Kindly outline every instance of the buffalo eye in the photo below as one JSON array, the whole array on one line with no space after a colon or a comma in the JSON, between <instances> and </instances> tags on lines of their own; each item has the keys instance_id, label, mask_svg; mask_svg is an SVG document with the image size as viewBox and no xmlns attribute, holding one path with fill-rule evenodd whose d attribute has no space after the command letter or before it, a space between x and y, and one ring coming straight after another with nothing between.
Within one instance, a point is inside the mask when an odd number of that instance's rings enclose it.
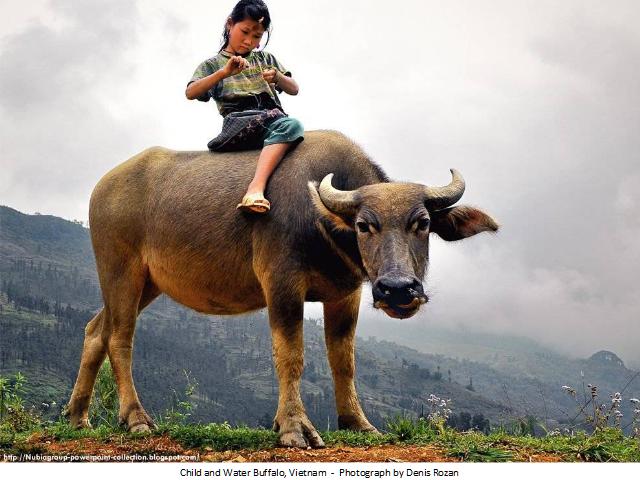
<instances>
[{"instance_id":1,"label":"buffalo eye","mask_svg":"<svg viewBox=\"0 0 640 480\"><path fill-rule=\"evenodd\" d=\"M357 229L362 233L369 233L370 231L369 225L367 222L361 221L356 222Z\"/></svg>"},{"instance_id":2,"label":"buffalo eye","mask_svg":"<svg viewBox=\"0 0 640 480\"><path fill-rule=\"evenodd\" d=\"M421 218L417 221L417 230L422 231L426 231L429 227L430 223L430 219L425 217Z\"/></svg>"}]
</instances>

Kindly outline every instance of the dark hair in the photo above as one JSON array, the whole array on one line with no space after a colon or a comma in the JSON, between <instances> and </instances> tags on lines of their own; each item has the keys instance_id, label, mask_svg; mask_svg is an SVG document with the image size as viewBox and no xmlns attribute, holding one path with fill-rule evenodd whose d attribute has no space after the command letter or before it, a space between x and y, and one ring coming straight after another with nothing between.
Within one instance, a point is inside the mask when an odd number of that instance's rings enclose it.
<instances>
[{"instance_id":1,"label":"dark hair","mask_svg":"<svg viewBox=\"0 0 640 480\"><path fill-rule=\"evenodd\" d=\"M240 22L246 19L251 19L257 22L259 21L267 33L267 41L264 46L268 44L270 36L270 27L271 21L268 9L265 3L261 0L241 0L236 4L229 17L233 24ZM226 21L223 32L223 44L219 51L221 51L229 44L229 32Z\"/></svg>"}]
</instances>

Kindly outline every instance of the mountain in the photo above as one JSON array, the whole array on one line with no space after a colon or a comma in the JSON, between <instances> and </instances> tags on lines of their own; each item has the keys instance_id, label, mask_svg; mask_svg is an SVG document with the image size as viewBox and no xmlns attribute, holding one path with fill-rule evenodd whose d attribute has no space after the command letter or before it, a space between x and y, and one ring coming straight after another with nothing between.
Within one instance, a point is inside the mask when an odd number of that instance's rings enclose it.
<instances>
[{"instance_id":1,"label":"mountain","mask_svg":"<svg viewBox=\"0 0 640 480\"><path fill-rule=\"evenodd\" d=\"M27 215L5 206L0 206L0 278L6 281L11 280L21 286L22 291L36 293L51 300L87 308L98 306L101 297L97 279L95 263L88 230L80 224L49 215Z\"/></svg>"},{"instance_id":2,"label":"mountain","mask_svg":"<svg viewBox=\"0 0 640 480\"><path fill-rule=\"evenodd\" d=\"M563 392L561 386L569 383L578 388L583 382L599 384L603 396L623 389L624 383L635 375L612 352L599 352L589 359L567 359L526 339L429 329L406 325L401 343L369 337L357 339L357 386L364 410L375 425L383 427L385 419L402 412L417 415L428 409L426 400L431 393L450 400L455 414L466 412L489 419L493 424L506 423L531 414L553 426L568 419L577 411L575 401ZM29 399L35 406L54 401L59 406L68 398L78 367L85 325L102 305L88 230L78 223L47 215L26 215L8 207L0 207L0 376L22 371L30 384ZM264 310L238 317L206 316L182 307L163 295L144 311L138 321L135 343L134 377L141 399L149 411L159 414L179 402L189 380L199 382L192 399L196 405L192 420L269 425L277 404L277 384L271 358L271 338ZM336 427L332 377L326 358L321 319L306 319L305 324L305 370L300 389L310 417L319 428ZM398 329L390 323L389 331L379 330L380 338L397 339ZM639 396L636 381L624 393Z\"/></svg>"},{"instance_id":3,"label":"mountain","mask_svg":"<svg viewBox=\"0 0 640 480\"><path fill-rule=\"evenodd\" d=\"M578 402L582 405L590 398L589 384L598 386L598 403L610 404L610 395L622 391L624 401L621 410L624 415L623 425L630 424L634 409L627 399L637 397L640 393L640 372L626 367L623 361L613 352L601 351L587 359L569 358L528 338L490 334L456 328L446 329L408 322L399 329L391 323L377 322L375 328L369 328L367 333L374 333L379 337L414 348L420 355L425 366L439 365L443 371L452 370L453 380L463 383L472 378L475 390L484 396L509 406L514 410L540 419L549 418L564 422L575 417L579 409ZM579 393L575 400L562 389L565 385L573 388Z\"/></svg>"}]
</instances>

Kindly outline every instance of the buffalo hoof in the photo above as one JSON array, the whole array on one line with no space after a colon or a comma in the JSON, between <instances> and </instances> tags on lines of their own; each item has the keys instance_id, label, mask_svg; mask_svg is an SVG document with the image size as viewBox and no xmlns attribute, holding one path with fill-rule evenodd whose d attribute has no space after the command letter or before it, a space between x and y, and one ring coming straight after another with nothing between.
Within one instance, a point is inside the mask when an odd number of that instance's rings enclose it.
<instances>
[{"instance_id":1,"label":"buffalo hoof","mask_svg":"<svg viewBox=\"0 0 640 480\"><path fill-rule=\"evenodd\" d=\"M129 431L133 433L143 433L150 432L151 430L150 426L146 424L138 424L129 428Z\"/></svg>"},{"instance_id":2,"label":"buffalo hoof","mask_svg":"<svg viewBox=\"0 0 640 480\"><path fill-rule=\"evenodd\" d=\"M91 429L93 428L91 424L87 418L75 419L69 418L69 423L71 427L78 429Z\"/></svg>"},{"instance_id":3,"label":"buffalo hoof","mask_svg":"<svg viewBox=\"0 0 640 480\"><path fill-rule=\"evenodd\" d=\"M359 432L370 433L376 435L382 435L379 431L364 418L359 418L355 416L349 415L340 415L338 418L338 428L342 430L349 430Z\"/></svg>"},{"instance_id":4,"label":"buffalo hoof","mask_svg":"<svg viewBox=\"0 0 640 480\"><path fill-rule=\"evenodd\" d=\"M370 425L369 427L359 428L358 429L352 428L348 429L350 430L358 432L366 433L378 436L382 436L382 434L375 427Z\"/></svg>"},{"instance_id":5,"label":"buffalo hoof","mask_svg":"<svg viewBox=\"0 0 640 480\"><path fill-rule=\"evenodd\" d=\"M90 423L86 414L77 413L77 409L76 409L69 405L68 405L63 409L62 415L67 419L69 424L72 428L81 429L90 429L93 427Z\"/></svg>"},{"instance_id":6,"label":"buffalo hoof","mask_svg":"<svg viewBox=\"0 0 640 480\"><path fill-rule=\"evenodd\" d=\"M305 448L308 446L308 442L302 434L298 432L288 432L280 435L279 441L279 445L286 447L290 447Z\"/></svg>"},{"instance_id":7,"label":"buffalo hoof","mask_svg":"<svg viewBox=\"0 0 640 480\"><path fill-rule=\"evenodd\" d=\"M133 433L142 433L149 432L156 427L150 416L146 413L142 407L136 407L138 408L131 409L127 415L120 416L119 421L121 425L125 425L128 430Z\"/></svg>"},{"instance_id":8,"label":"buffalo hoof","mask_svg":"<svg viewBox=\"0 0 640 480\"><path fill-rule=\"evenodd\" d=\"M279 445L285 447L290 447L305 448L309 447L316 448L324 448L324 442L309 420L305 417L304 419L289 419L281 425L277 420L274 423L274 430L279 433Z\"/></svg>"}]
</instances>

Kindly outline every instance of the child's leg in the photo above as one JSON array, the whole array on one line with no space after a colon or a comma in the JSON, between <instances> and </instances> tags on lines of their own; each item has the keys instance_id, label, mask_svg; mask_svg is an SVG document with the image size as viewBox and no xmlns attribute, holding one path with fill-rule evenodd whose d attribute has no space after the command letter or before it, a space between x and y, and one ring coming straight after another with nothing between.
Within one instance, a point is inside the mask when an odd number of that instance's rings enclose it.
<instances>
[{"instance_id":1,"label":"child's leg","mask_svg":"<svg viewBox=\"0 0 640 480\"><path fill-rule=\"evenodd\" d=\"M259 157L255 174L253 179L249 185L246 194L247 195L258 193L263 193L266 187L268 180L275 169L290 147L292 143L278 143L264 146Z\"/></svg>"},{"instance_id":2,"label":"child's leg","mask_svg":"<svg viewBox=\"0 0 640 480\"><path fill-rule=\"evenodd\" d=\"M304 128L299 121L290 117L284 117L276 120L268 126L262 149L258 160L255 174L242 201L237 207L241 209L259 213L264 213L270 210L270 202L264 198L264 191L270 177L279 163L290 148L303 140Z\"/></svg>"}]
</instances>

